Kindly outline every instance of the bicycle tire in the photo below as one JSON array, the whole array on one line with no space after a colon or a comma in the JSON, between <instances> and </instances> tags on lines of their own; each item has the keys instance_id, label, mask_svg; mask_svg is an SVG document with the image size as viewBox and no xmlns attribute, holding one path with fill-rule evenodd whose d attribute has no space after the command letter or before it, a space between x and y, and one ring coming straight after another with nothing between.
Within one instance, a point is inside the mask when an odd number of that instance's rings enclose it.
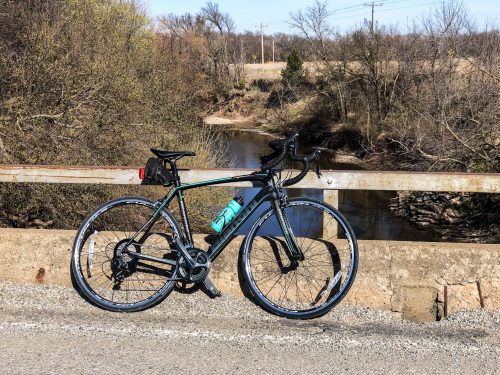
<instances>
[{"instance_id":1,"label":"bicycle tire","mask_svg":"<svg viewBox=\"0 0 500 375\"><path fill-rule=\"evenodd\" d=\"M256 221L245 238L241 260L244 279L252 295L261 307L274 314L291 319L309 319L319 317L327 313L345 297L354 281L358 263L358 248L354 233L350 225L337 209L323 202L307 198L295 198L289 200L282 210L287 217L298 244L306 258L295 267L286 252L287 245L283 238L276 235L277 222L272 235L272 219L276 220L276 215L272 209L267 210ZM332 220L338 227L338 236L331 231ZM306 229L313 226L312 222L316 222L316 227L308 233ZM296 293L289 293L289 288L295 285ZM272 290L278 285L282 291ZM328 238L324 238L323 233L332 235ZM318 214L322 214L320 220ZM304 226L302 220L304 214ZM319 222L321 227L317 228Z\"/></svg>"},{"instance_id":2,"label":"bicycle tire","mask_svg":"<svg viewBox=\"0 0 500 375\"><path fill-rule=\"evenodd\" d=\"M117 272L113 262L116 258L116 249L123 244L151 218L157 209L155 202L141 197L123 197L108 202L100 206L85 219L78 231L72 249L71 269L72 277L81 293L94 304L104 309L119 312L128 312L144 310L155 305L165 299L175 286L177 267L146 260L141 260L128 256L127 263L129 269L122 282L117 283ZM175 259L176 253L168 237L180 234L179 226L173 217L167 210L163 209L159 218L147 233L146 240L140 245L133 245L135 250L144 254Z\"/></svg>"}]
</instances>

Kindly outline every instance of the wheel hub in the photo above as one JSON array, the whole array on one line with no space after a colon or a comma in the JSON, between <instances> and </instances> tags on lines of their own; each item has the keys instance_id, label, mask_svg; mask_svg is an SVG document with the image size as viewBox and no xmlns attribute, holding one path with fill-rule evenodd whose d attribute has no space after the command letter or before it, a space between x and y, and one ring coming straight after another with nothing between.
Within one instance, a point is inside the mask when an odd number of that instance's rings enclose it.
<instances>
[{"instance_id":1,"label":"wheel hub","mask_svg":"<svg viewBox=\"0 0 500 375\"><path fill-rule=\"evenodd\" d=\"M131 239L125 239L118 242L115 246L113 252L113 259L111 263L111 266L113 274L118 281L122 281L125 277L129 276L134 273L137 267L138 258L133 257L126 253L125 250L140 253L141 251L140 246L136 244L131 244L127 246Z\"/></svg>"}]
</instances>

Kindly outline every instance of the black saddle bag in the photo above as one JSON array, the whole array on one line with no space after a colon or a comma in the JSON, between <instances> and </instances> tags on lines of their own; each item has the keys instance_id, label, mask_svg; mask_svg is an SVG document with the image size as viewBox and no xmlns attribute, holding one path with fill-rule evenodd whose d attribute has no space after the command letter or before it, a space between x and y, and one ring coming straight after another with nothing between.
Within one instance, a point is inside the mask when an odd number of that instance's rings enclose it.
<instances>
[{"instance_id":1,"label":"black saddle bag","mask_svg":"<svg viewBox=\"0 0 500 375\"><path fill-rule=\"evenodd\" d=\"M162 161L156 158L150 157L147 162L144 171L144 177L143 184L148 185L158 185L169 186L173 184L174 178L172 174L165 166Z\"/></svg>"}]
</instances>

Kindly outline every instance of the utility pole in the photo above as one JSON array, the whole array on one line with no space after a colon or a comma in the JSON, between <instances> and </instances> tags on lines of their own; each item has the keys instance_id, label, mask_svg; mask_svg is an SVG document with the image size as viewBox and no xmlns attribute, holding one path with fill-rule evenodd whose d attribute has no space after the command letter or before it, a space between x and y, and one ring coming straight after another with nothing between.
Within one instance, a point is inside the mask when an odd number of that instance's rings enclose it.
<instances>
[{"instance_id":1,"label":"utility pole","mask_svg":"<svg viewBox=\"0 0 500 375\"><path fill-rule=\"evenodd\" d=\"M371 8L371 32L373 35L374 31L374 10L375 6L381 6L384 4L382 3L377 3L374 1L370 2L372 3L365 3L362 5L366 6L370 6Z\"/></svg>"},{"instance_id":2,"label":"utility pole","mask_svg":"<svg viewBox=\"0 0 500 375\"><path fill-rule=\"evenodd\" d=\"M262 21L260 25L261 33L261 60L263 65L264 63L264 28L269 26L267 25L263 25Z\"/></svg>"},{"instance_id":3,"label":"utility pole","mask_svg":"<svg viewBox=\"0 0 500 375\"><path fill-rule=\"evenodd\" d=\"M274 36L272 39L272 61L274 64L275 60L275 45Z\"/></svg>"},{"instance_id":4,"label":"utility pole","mask_svg":"<svg viewBox=\"0 0 500 375\"><path fill-rule=\"evenodd\" d=\"M242 65L244 63L243 52L243 39L240 39L240 61Z\"/></svg>"}]
</instances>

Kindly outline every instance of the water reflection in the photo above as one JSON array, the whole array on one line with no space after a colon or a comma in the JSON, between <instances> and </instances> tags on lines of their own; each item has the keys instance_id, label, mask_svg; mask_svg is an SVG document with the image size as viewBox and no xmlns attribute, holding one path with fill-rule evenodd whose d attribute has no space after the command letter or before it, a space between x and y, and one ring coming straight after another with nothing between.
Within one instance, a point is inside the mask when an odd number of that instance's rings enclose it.
<instances>
[{"instance_id":1,"label":"water reflection","mask_svg":"<svg viewBox=\"0 0 500 375\"><path fill-rule=\"evenodd\" d=\"M395 192L389 191L374 191L351 190L339 192L339 209L349 221L359 239L376 240L440 241L442 237L429 230L420 230L404 219L393 216L388 209L389 199L395 196ZM268 146L269 138L263 135L249 132L230 131L225 134L225 142L227 142L229 154L233 156L232 167L243 168L259 168L260 164L259 156L268 154L272 151ZM287 194L291 197L305 196L314 199L323 200L323 191L316 189L287 189ZM321 168L325 169L348 170L359 169L359 166L342 163L332 163L326 155L322 153ZM237 194L243 195L246 203L250 201L257 193L259 189L249 188L243 189ZM322 227L322 218L313 218L314 225L318 226L318 232ZM245 233L254 220L248 220L239 232ZM263 205L254 215L254 219L267 209L270 205ZM276 236L280 233L272 233Z\"/></svg>"}]
</instances>

